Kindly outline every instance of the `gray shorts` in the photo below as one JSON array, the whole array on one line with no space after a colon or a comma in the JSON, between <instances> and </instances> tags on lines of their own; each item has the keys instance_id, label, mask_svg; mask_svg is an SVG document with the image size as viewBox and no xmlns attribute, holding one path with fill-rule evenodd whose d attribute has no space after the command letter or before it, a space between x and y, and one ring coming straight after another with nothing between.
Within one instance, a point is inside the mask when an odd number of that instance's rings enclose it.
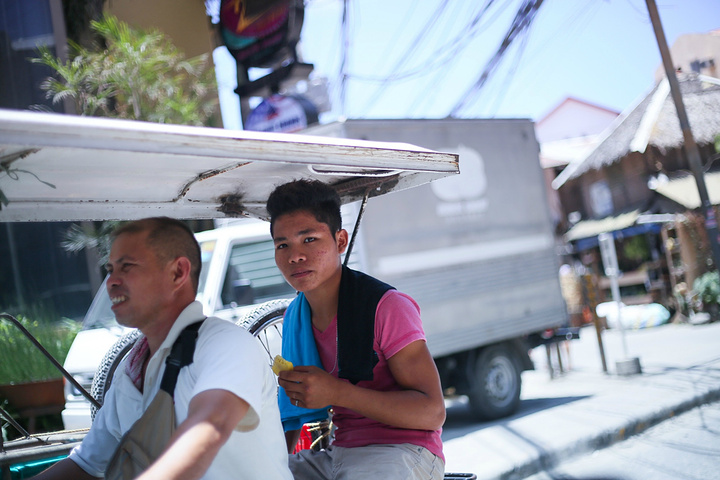
<instances>
[{"instance_id":1,"label":"gray shorts","mask_svg":"<svg viewBox=\"0 0 720 480\"><path fill-rule=\"evenodd\" d=\"M410 444L380 444L362 447L346 448L331 445L328 449L317 452L310 450L304 450L294 455L289 455L289 465L295 480L347 480L377 478L386 478L396 480L442 480L444 476L444 462L425 448Z\"/></svg>"}]
</instances>

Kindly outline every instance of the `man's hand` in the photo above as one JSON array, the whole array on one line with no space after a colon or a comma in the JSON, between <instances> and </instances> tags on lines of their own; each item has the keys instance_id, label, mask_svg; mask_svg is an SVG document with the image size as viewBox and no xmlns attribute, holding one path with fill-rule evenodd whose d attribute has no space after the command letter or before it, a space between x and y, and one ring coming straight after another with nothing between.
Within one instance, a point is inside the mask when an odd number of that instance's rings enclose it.
<instances>
[{"instance_id":1,"label":"man's hand","mask_svg":"<svg viewBox=\"0 0 720 480\"><path fill-rule=\"evenodd\" d=\"M323 408L328 405L336 404L336 399L335 395L337 391L345 382L339 380L316 366L296 366L293 370L280 372L279 377L279 384L284 388L286 393L290 398L292 404L301 407L311 409Z\"/></svg>"},{"instance_id":2,"label":"man's hand","mask_svg":"<svg viewBox=\"0 0 720 480\"><path fill-rule=\"evenodd\" d=\"M445 408L442 390L437 369L424 341L415 341L388 359L388 365L393 376L401 389L396 391L380 391L364 388L336 378L319 368L312 366L297 366L293 371L281 372L279 380L293 404L301 407L314 409L330 405L345 407L376 421L401 428L424 430L435 430L441 428L445 419Z\"/></svg>"}]
</instances>

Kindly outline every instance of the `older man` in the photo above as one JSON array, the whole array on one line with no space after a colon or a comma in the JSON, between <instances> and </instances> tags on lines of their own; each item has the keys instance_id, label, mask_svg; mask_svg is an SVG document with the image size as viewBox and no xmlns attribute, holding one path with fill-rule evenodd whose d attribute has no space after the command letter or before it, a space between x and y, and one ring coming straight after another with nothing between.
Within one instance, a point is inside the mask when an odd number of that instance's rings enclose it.
<instances>
[{"instance_id":1,"label":"older man","mask_svg":"<svg viewBox=\"0 0 720 480\"><path fill-rule=\"evenodd\" d=\"M204 317L201 304L195 300L201 265L199 248L192 233L182 222L163 217L145 219L125 224L115 232L107 269L109 273L107 288L117 320L122 325L139 329L143 334L128 356L118 368L111 387L90 431L82 443L71 452L70 456L36 477L42 479L76 479L102 477L110 460L122 437L146 410L159 390L166 359L174 342L187 326L203 321L199 329L192 363L181 369L174 390L174 405L177 427L162 453L138 479L255 479L259 478L290 479L284 438L277 407L276 384L259 343L246 331L222 319Z\"/></svg>"}]
</instances>

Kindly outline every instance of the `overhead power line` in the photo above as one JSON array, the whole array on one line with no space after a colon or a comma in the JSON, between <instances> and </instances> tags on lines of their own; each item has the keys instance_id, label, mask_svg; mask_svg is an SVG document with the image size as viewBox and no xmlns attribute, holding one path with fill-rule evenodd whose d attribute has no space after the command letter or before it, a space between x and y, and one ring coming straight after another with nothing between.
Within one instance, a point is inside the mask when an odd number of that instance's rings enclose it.
<instances>
[{"instance_id":1,"label":"overhead power line","mask_svg":"<svg viewBox=\"0 0 720 480\"><path fill-rule=\"evenodd\" d=\"M351 74L352 80L380 83L387 83L407 80L415 76L428 74L451 61L456 60L458 53L473 39L482 31L479 27L485 25L478 22L495 0L489 0L479 13L474 17L451 39L440 46L427 56L430 60L405 71L399 71L400 67L412 58L414 51L418 49L423 39L429 36L432 26L436 23L447 4L448 0L444 0L431 18L427 25L421 29L415 39L411 42L407 51L402 55L390 74L378 76L369 75Z\"/></svg>"},{"instance_id":2,"label":"overhead power line","mask_svg":"<svg viewBox=\"0 0 720 480\"><path fill-rule=\"evenodd\" d=\"M343 5L342 24L341 28L342 36L342 43L341 60L339 73L340 79L340 90L339 94L340 100L340 109L342 114L345 115L347 84L347 78L346 69L349 47L349 35L348 12L348 0L344 0Z\"/></svg>"},{"instance_id":3,"label":"overhead power line","mask_svg":"<svg viewBox=\"0 0 720 480\"><path fill-rule=\"evenodd\" d=\"M451 110L449 114L450 117L457 117L460 111L468 105L475 101L491 74L496 70L508 49L516 38L526 32L532 24L537 13L544 0L525 0L519 9L508 31L494 55L490 59L481 73L477 81L463 94L458 102Z\"/></svg>"},{"instance_id":4,"label":"overhead power line","mask_svg":"<svg viewBox=\"0 0 720 480\"><path fill-rule=\"evenodd\" d=\"M395 74L411 57L412 53L418 46L423 35L428 32L439 19L449 0L441 0L439 4L429 19L420 31L420 32L410 43L408 48L399 58L392 70L391 76ZM369 101L365 103L365 111L367 111L374 106L385 91L385 85L391 81L388 77L385 77L381 84L378 87ZM358 76L353 76L353 79L357 80Z\"/></svg>"},{"instance_id":5,"label":"overhead power line","mask_svg":"<svg viewBox=\"0 0 720 480\"><path fill-rule=\"evenodd\" d=\"M356 81L374 82L379 84L370 100L363 105L365 113L372 108L392 84L410 79L417 76L424 76L443 71L443 67L448 63L458 59L461 51L482 31L484 26L491 24L494 16L484 23L480 22L496 0L487 0L461 29L455 32L453 37L439 46L430 54L425 55L430 61L420 62L420 65L404 71L399 70L412 59L416 51L421 47L423 40L431 37L433 28L437 27L439 20L443 14L447 13L448 0L441 0L433 13L397 61L390 74L382 76L370 76L350 75L349 78ZM499 15L505 7L503 4L495 16ZM438 38L448 38L449 35L440 34ZM433 84L438 83L436 78Z\"/></svg>"}]
</instances>

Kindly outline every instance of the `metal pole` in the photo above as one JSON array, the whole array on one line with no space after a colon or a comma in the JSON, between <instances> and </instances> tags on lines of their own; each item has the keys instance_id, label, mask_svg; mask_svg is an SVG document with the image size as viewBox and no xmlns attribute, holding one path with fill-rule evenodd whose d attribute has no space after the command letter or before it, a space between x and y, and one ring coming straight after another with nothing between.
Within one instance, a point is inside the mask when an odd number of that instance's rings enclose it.
<instances>
[{"instance_id":1,"label":"metal pole","mask_svg":"<svg viewBox=\"0 0 720 480\"><path fill-rule=\"evenodd\" d=\"M629 358L626 339L625 327L623 323L621 303L621 297L619 289L618 275L617 271L613 271L609 276L611 285L611 296L616 305L617 325L621 334L621 336L624 358Z\"/></svg>"},{"instance_id":2,"label":"metal pole","mask_svg":"<svg viewBox=\"0 0 720 480\"><path fill-rule=\"evenodd\" d=\"M720 269L720 243L718 233L718 226L713 207L710 201L704 179L701 160L699 150L692 134L686 110L683 102L679 84L675 72L667 43L662 26L655 0L646 0L649 13L663 62L664 67L677 112L684 139L684 146L687 153L690 166L696 181L702 208L705 218L705 228L710 242L714 263L715 270Z\"/></svg>"},{"instance_id":3,"label":"metal pole","mask_svg":"<svg viewBox=\"0 0 720 480\"><path fill-rule=\"evenodd\" d=\"M241 95L238 93L240 104L241 127L244 131L248 116L251 112L248 95ZM237 88L236 93L240 91L240 87L249 83L249 78L247 69L244 65L238 64L237 67Z\"/></svg>"},{"instance_id":4,"label":"metal pole","mask_svg":"<svg viewBox=\"0 0 720 480\"><path fill-rule=\"evenodd\" d=\"M61 373L65 378L68 381L75 386L82 395L94 406L99 409L102 405L89 393L81 386L78 382L37 340L15 317L6 313L0 313L0 319L4 319L9 321L15 325L31 342Z\"/></svg>"},{"instance_id":5,"label":"metal pole","mask_svg":"<svg viewBox=\"0 0 720 480\"><path fill-rule=\"evenodd\" d=\"M616 361L616 370L619 375L628 375L641 373L641 368L639 358L635 357L628 357L625 330L622 317L621 300L618 281L619 269L613 233L601 233L598 237L598 241L602 258L605 274L611 281L611 288L613 300L616 304L617 308L617 321L622 339L623 351L626 358Z\"/></svg>"},{"instance_id":6,"label":"metal pole","mask_svg":"<svg viewBox=\"0 0 720 480\"><path fill-rule=\"evenodd\" d=\"M582 283L585 301L590 312L595 329L599 349L603 371L606 375L608 371L603 342L602 337L602 332L603 328L600 324L600 320L597 315L596 308L598 304L596 291L597 289L593 282L590 274L586 273L582 275Z\"/></svg>"},{"instance_id":7,"label":"metal pole","mask_svg":"<svg viewBox=\"0 0 720 480\"><path fill-rule=\"evenodd\" d=\"M9 222L5 224L8 238L9 253L14 285L15 283L16 299L19 308L24 309L25 307L24 289L20 273L20 267L16 247L13 224Z\"/></svg>"},{"instance_id":8,"label":"metal pole","mask_svg":"<svg viewBox=\"0 0 720 480\"><path fill-rule=\"evenodd\" d=\"M346 253L344 264L346 267L349 263L350 255L351 255L357 235L359 231L360 223L365 211L371 189L367 189L362 201L360 208L348 247Z\"/></svg>"},{"instance_id":9,"label":"metal pole","mask_svg":"<svg viewBox=\"0 0 720 480\"><path fill-rule=\"evenodd\" d=\"M617 311L617 326L621 334L624 356L628 359L628 353L622 316L621 299L618 278L620 274L615 246L615 240L613 234L605 232L598 235L598 242L602 258L605 275L610 279L611 287L611 296L616 305Z\"/></svg>"}]
</instances>

